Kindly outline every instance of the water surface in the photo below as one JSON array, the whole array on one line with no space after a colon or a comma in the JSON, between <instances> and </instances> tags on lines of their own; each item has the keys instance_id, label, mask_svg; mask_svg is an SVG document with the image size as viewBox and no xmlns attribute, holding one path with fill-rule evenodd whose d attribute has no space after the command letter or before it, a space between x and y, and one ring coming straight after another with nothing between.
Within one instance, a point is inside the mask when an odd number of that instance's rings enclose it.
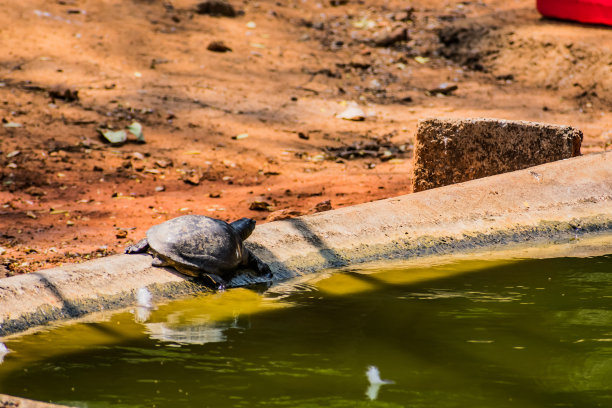
<instances>
[{"instance_id":1,"label":"water surface","mask_svg":"<svg viewBox=\"0 0 612 408\"><path fill-rule=\"evenodd\" d=\"M240 289L128 312L117 313L100 322L72 324L3 341L10 351L0 366L0 393L85 407L366 407L612 407L612 255L590 258L562 258L543 260L465 261L427 267L341 272L316 282L279 286L262 293ZM395 383L371 386L365 374L369 366L377 366L382 378Z\"/></svg>"}]
</instances>

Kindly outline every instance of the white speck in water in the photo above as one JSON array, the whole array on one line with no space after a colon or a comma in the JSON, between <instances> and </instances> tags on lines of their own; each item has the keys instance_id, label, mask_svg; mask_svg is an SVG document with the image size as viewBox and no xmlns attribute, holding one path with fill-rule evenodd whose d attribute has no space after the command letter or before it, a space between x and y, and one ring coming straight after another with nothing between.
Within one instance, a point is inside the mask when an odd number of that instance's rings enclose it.
<instances>
[{"instance_id":1,"label":"white speck in water","mask_svg":"<svg viewBox=\"0 0 612 408\"><path fill-rule=\"evenodd\" d=\"M366 375L370 384L367 390L366 389L366 394L370 400L377 400L379 390L382 385L389 384L394 384L394 381L390 380L385 380L381 379L379 369L375 366L369 366L366 372Z\"/></svg>"},{"instance_id":2,"label":"white speck in water","mask_svg":"<svg viewBox=\"0 0 612 408\"><path fill-rule=\"evenodd\" d=\"M152 295L145 286L138 289L136 296L137 306L134 311L135 317L136 322L145 322L149 318L152 307Z\"/></svg>"},{"instance_id":3,"label":"white speck in water","mask_svg":"<svg viewBox=\"0 0 612 408\"><path fill-rule=\"evenodd\" d=\"M4 360L4 358L6 354L10 353L10 351L6 346L4 343L0 342L0 364L2 364Z\"/></svg>"}]
</instances>

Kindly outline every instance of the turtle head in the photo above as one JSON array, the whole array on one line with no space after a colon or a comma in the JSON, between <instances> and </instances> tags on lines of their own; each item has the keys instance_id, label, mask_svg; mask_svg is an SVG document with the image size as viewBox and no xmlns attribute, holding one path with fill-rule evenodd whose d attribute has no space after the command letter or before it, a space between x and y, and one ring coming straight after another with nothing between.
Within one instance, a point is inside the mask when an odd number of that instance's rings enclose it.
<instances>
[{"instance_id":1,"label":"turtle head","mask_svg":"<svg viewBox=\"0 0 612 408\"><path fill-rule=\"evenodd\" d=\"M246 240L251 234L255 228L256 222L255 220L248 218L243 218L233 222L230 224L243 240Z\"/></svg>"}]
</instances>

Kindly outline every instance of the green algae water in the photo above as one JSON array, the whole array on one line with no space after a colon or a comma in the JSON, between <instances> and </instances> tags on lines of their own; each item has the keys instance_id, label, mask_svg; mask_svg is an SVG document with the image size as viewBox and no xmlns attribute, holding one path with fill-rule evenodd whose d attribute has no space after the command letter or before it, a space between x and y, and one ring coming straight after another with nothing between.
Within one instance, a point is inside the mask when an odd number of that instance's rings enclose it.
<instances>
[{"instance_id":1,"label":"green algae water","mask_svg":"<svg viewBox=\"0 0 612 408\"><path fill-rule=\"evenodd\" d=\"M598 257L492 261L463 261L416 268L388 268L380 270L347 270L315 280L276 286L265 291L239 289L106 316L101 320L67 325L3 340L9 351L0 367L0 393L82 407L494 407L612 407L612 255ZM389 383L377 382L377 374Z\"/></svg>"}]
</instances>

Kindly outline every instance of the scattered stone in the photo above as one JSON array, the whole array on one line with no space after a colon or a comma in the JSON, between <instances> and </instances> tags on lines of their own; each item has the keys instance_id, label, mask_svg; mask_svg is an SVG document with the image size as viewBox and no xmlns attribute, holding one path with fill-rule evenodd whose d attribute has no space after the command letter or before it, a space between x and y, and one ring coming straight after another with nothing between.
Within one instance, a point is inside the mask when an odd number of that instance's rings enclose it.
<instances>
[{"instance_id":1,"label":"scattered stone","mask_svg":"<svg viewBox=\"0 0 612 408\"><path fill-rule=\"evenodd\" d=\"M307 68L303 68L302 71L303 72L314 77L315 76L319 75L323 75L329 78L341 78L341 75L337 72L335 72L328 68L324 68L316 70L311 70Z\"/></svg>"},{"instance_id":2,"label":"scattered stone","mask_svg":"<svg viewBox=\"0 0 612 408\"><path fill-rule=\"evenodd\" d=\"M383 161L388 161L396 158L396 156L393 152L389 150L384 150L386 151L383 151L382 155L379 155L380 160Z\"/></svg>"},{"instance_id":3,"label":"scattered stone","mask_svg":"<svg viewBox=\"0 0 612 408\"><path fill-rule=\"evenodd\" d=\"M310 136L302 132L298 132L298 136L300 139L309 140L310 138Z\"/></svg>"},{"instance_id":4,"label":"scattered stone","mask_svg":"<svg viewBox=\"0 0 612 408\"><path fill-rule=\"evenodd\" d=\"M316 204L313 210L315 213L319 212L328 211L332 209L331 201L330 200L326 200Z\"/></svg>"},{"instance_id":5,"label":"scattered stone","mask_svg":"<svg viewBox=\"0 0 612 408\"><path fill-rule=\"evenodd\" d=\"M413 98L410 94L406 93L399 93L394 98L397 103L403 103L407 104L413 102Z\"/></svg>"},{"instance_id":6,"label":"scattered stone","mask_svg":"<svg viewBox=\"0 0 612 408\"><path fill-rule=\"evenodd\" d=\"M303 215L303 213L299 211L295 210L287 209L281 209L283 210L278 210L271 213L270 214L266 219L267 222L277 221L287 219L294 218Z\"/></svg>"},{"instance_id":7,"label":"scattered stone","mask_svg":"<svg viewBox=\"0 0 612 408\"><path fill-rule=\"evenodd\" d=\"M185 183L193 185L199 185L201 181L202 176L199 171L193 170L189 170L183 174L181 178Z\"/></svg>"},{"instance_id":8,"label":"scattered stone","mask_svg":"<svg viewBox=\"0 0 612 408\"><path fill-rule=\"evenodd\" d=\"M417 131L414 158L414 173L412 183L415 192L493 175L508 172L580 155L580 149L583 136L580 130L570 127L531 122L480 118L459 120L455 119L432 119L420 120Z\"/></svg>"},{"instance_id":9,"label":"scattered stone","mask_svg":"<svg viewBox=\"0 0 612 408\"><path fill-rule=\"evenodd\" d=\"M128 231L124 229L118 229L116 232L116 238L121 239L123 239L127 237L128 233Z\"/></svg>"},{"instance_id":10,"label":"scattered stone","mask_svg":"<svg viewBox=\"0 0 612 408\"><path fill-rule=\"evenodd\" d=\"M394 14L393 13L392 19L395 21L407 22L413 19L413 14L415 10L412 6L403 10L399 11Z\"/></svg>"},{"instance_id":11,"label":"scattered stone","mask_svg":"<svg viewBox=\"0 0 612 408\"><path fill-rule=\"evenodd\" d=\"M62 100L66 102L73 102L79 100L78 91L79 90L75 90L68 88L57 87L48 91L49 96L54 100Z\"/></svg>"},{"instance_id":12,"label":"scattered stone","mask_svg":"<svg viewBox=\"0 0 612 408\"><path fill-rule=\"evenodd\" d=\"M145 157L144 154L143 154L139 152L133 152L128 155L128 158L136 160L144 160Z\"/></svg>"},{"instance_id":13,"label":"scattered stone","mask_svg":"<svg viewBox=\"0 0 612 408\"><path fill-rule=\"evenodd\" d=\"M223 0L207 0L197 4L196 8L196 12L199 14L214 16L232 17L236 17L238 14L233 6L229 3Z\"/></svg>"},{"instance_id":14,"label":"scattered stone","mask_svg":"<svg viewBox=\"0 0 612 408\"><path fill-rule=\"evenodd\" d=\"M42 189L36 186L31 186L27 188L23 191L27 194L36 197L41 197L47 194L46 193L43 189Z\"/></svg>"},{"instance_id":15,"label":"scattered stone","mask_svg":"<svg viewBox=\"0 0 612 408\"><path fill-rule=\"evenodd\" d=\"M157 65L169 63L169 60L164 58L155 58L151 60L150 69L155 69Z\"/></svg>"},{"instance_id":16,"label":"scattered stone","mask_svg":"<svg viewBox=\"0 0 612 408\"><path fill-rule=\"evenodd\" d=\"M403 155L410 149L406 144L396 144L390 141L390 134L380 138L376 138L365 141L357 141L347 146L333 147L325 147L326 153L332 159L350 160L364 158L378 158L382 161L387 161Z\"/></svg>"},{"instance_id":17,"label":"scattered stone","mask_svg":"<svg viewBox=\"0 0 612 408\"><path fill-rule=\"evenodd\" d=\"M156 186L155 188L155 192L161 192L165 191L165 186Z\"/></svg>"},{"instance_id":18,"label":"scattered stone","mask_svg":"<svg viewBox=\"0 0 612 408\"><path fill-rule=\"evenodd\" d=\"M2 122L4 128L19 128L24 126L21 123L5 121L7 120L3 118Z\"/></svg>"},{"instance_id":19,"label":"scattered stone","mask_svg":"<svg viewBox=\"0 0 612 408\"><path fill-rule=\"evenodd\" d=\"M223 53L232 51L232 49L226 45L225 45L223 41L213 41L207 46L207 50L214 52L218 52Z\"/></svg>"},{"instance_id":20,"label":"scattered stone","mask_svg":"<svg viewBox=\"0 0 612 408\"><path fill-rule=\"evenodd\" d=\"M407 28L403 27L399 27L389 32L380 33L376 35L372 42L373 45L377 47L389 47L397 43L401 42L405 42L409 40L408 32Z\"/></svg>"},{"instance_id":21,"label":"scattered stone","mask_svg":"<svg viewBox=\"0 0 612 408\"><path fill-rule=\"evenodd\" d=\"M273 211L273 205L270 203L264 200L263 198L259 197L260 198L256 198L249 204L249 209L255 211Z\"/></svg>"},{"instance_id":22,"label":"scattered stone","mask_svg":"<svg viewBox=\"0 0 612 408\"><path fill-rule=\"evenodd\" d=\"M446 83L442 83L436 88L430 89L425 92L427 96L432 96L443 95L447 96L451 94L458 89L458 86L453 84Z\"/></svg>"},{"instance_id":23,"label":"scattered stone","mask_svg":"<svg viewBox=\"0 0 612 408\"><path fill-rule=\"evenodd\" d=\"M349 70L349 72L352 67L354 69L365 70L371 67L371 63L370 63L363 58L364 57L357 56L352 59L348 64L344 63L337 63L336 66L337 67L341 69L348 70Z\"/></svg>"},{"instance_id":24,"label":"scattered stone","mask_svg":"<svg viewBox=\"0 0 612 408\"><path fill-rule=\"evenodd\" d=\"M509 81L514 81L514 79L515 79L513 74L502 74L504 75L499 75L495 76L496 79L502 81L508 82Z\"/></svg>"},{"instance_id":25,"label":"scattered stone","mask_svg":"<svg viewBox=\"0 0 612 408\"><path fill-rule=\"evenodd\" d=\"M173 165L172 161L168 160L161 159L155 161L155 165L161 168L173 167L171 166Z\"/></svg>"},{"instance_id":26,"label":"scattered stone","mask_svg":"<svg viewBox=\"0 0 612 408\"><path fill-rule=\"evenodd\" d=\"M336 116L336 117L340 119L354 121L365 121L365 114L363 110L357 106L352 105Z\"/></svg>"}]
</instances>

